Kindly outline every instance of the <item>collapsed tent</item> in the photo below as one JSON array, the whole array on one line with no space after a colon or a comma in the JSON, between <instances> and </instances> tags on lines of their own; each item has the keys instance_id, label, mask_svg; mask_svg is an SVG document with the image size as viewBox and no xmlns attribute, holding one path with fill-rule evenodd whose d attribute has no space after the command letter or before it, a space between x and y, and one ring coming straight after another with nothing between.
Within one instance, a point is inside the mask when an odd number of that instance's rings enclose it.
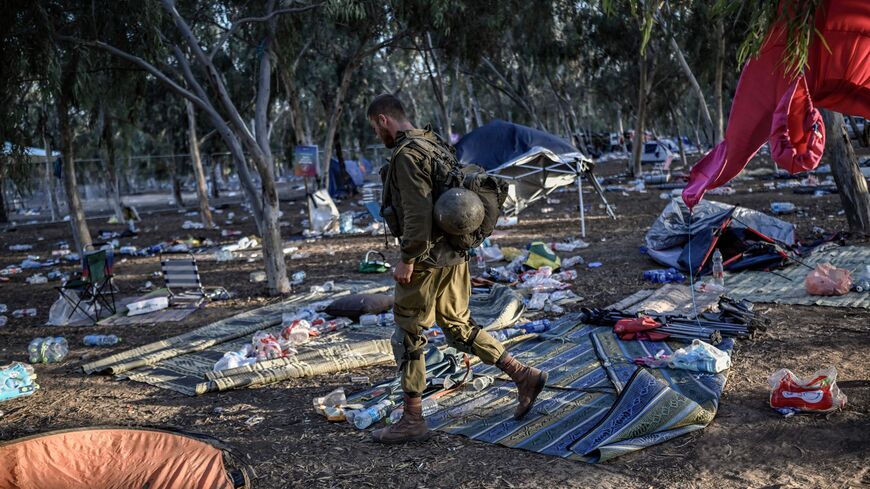
<instances>
[{"instance_id":1,"label":"collapsed tent","mask_svg":"<svg viewBox=\"0 0 870 489\"><path fill-rule=\"evenodd\" d=\"M685 272L699 273L709 268L714 250L719 248L723 256L724 270L733 271L775 268L784 264L788 259L785 250L795 245L795 232L794 225L755 210L704 200L698 203L691 213L683 201L677 198L672 200L665 208L645 236L645 252L655 260L665 265L677 268Z\"/></svg>"},{"instance_id":2,"label":"collapsed tent","mask_svg":"<svg viewBox=\"0 0 870 489\"><path fill-rule=\"evenodd\" d=\"M474 164L482 167L490 174L510 181L511 185L504 207L508 213L515 215L535 201L544 198L558 188L573 184L578 173L592 171L592 161L567 142L551 134L524 126L500 120L495 120L465 135L456 145L456 155L462 165ZM589 174L590 181L595 185L597 181Z\"/></svg>"},{"instance_id":3,"label":"collapsed tent","mask_svg":"<svg viewBox=\"0 0 870 489\"><path fill-rule=\"evenodd\" d=\"M343 167L337 158L332 158L330 162L329 179L329 194L333 197L340 197L353 194L359 186L360 188L364 183L365 176L371 172L371 163L367 160L343 160Z\"/></svg>"},{"instance_id":4,"label":"collapsed tent","mask_svg":"<svg viewBox=\"0 0 870 489\"><path fill-rule=\"evenodd\" d=\"M92 427L50 432L0 443L0 488L47 488L86 489L95 488L116 489L129 488L170 489L174 488L229 489L252 487L253 471L246 465L241 463L221 441L201 435L185 434L155 429L119 427Z\"/></svg>"}]
</instances>

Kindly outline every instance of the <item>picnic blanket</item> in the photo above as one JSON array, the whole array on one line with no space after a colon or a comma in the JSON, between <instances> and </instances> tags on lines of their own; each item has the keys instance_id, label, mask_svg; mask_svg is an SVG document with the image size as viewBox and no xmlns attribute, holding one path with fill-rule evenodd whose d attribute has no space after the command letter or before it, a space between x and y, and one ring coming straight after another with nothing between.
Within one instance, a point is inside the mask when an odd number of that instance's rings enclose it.
<instances>
[{"instance_id":1,"label":"picnic blanket","mask_svg":"<svg viewBox=\"0 0 870 489\"><path fill-rule=\"evenodd\" d=\"M345 330L318 338L302 346L296 356L273 360L216 374L212 372L213 366L228 351L237 351L250 341L250 336L261 329L278 334L283 313L306 307L312 303L353 293L386 292L390 287L379 282L367 281L348 281L336 284L334 292L298 294L285 301L242 313L180 335L139 347L84 365L85 373L110 373L121 379L133 380L191 395L271 383L293 378L317 375L395 362L388 339L393 333L392 327L373 327ZM472 298L471 314L479 324L506 327L517 321L523 309L521 297L505 286L482 297Z\"/></svg>"},{"instance_id":2,"label":"picnic blanket","mask_svg":"<svg viewBox=\"0 0 870 489\"><path fill-rule=\"evenodd\" d=\"M647 313L669 313L681 315L693 319L698 313L702 313L712 308L718 304L721 294L707 293L694 293L694 300L689 286L677 284L667 284L657 289L643 289L608 307L606 309L620 311L628 314Z\"/></svg>"},{"instance_id":3,"label":"picnic blanket","mask_svg":"<svg viewBox=\"0 0 870 489\"><path fill-rule=\"evenodd\" d=\"M813 296L806 292L804 280L810 269L799 264L793 264L775 273L759 271L746 271L734 274L726 274L725 283L728 295L736 299L745 299L751 302L859 308L870 309L870 292L850 292L842 296ZM801 260L808 266L814 268L817 264L830 263L838 267L850 270L855 278L862 273L866 265L870 264L870 246L845 246L827 245L818 248L808 257Z\"/></svg>"},{"instance_id":4,"label":"picnic blanket","mask_svg":"<svg viewBox=\"0 0 870 489\"><path fill-rule=\"evenodd\" d=\"M580 324L578 315L566 315L549 333L528 338L510 347L511 353L521 361L549 372L549 381L532 411L523 420L513 420L516 392L512 383L493 366L478 363L473 369L475 375L491 375L497 378L491 388L478 392L467 390L438 399L439 410L426 418L430 428L482 441L559 457L594 462L605 461L626 453L645 448L705 427L714 418L728 372L714 375L671 369L650 369L634 365L633 357L655 354L659 349L669 353L685 344L678 342L621 341L610 329ZM381 385L351 398L366 400L368 392L381 392ZM730 352L734 343L727 339L720 347Z\"/></svg>"}]
</instances>

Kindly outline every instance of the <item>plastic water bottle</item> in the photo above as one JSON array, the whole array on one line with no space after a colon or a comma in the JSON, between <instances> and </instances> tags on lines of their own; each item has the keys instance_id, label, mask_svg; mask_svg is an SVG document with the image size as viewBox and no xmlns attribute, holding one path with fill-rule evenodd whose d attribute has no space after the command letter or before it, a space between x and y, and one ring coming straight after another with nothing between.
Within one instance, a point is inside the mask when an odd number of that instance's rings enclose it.
<instances>
[{"instance_id":1,"label":"plastic water bottle","mask_svg":"<svg viewBox=\"0 0 870 489\"><path fill-rule=\"evenodd\" d=\"M391 400L385 399L370 407L353 414L353 420L354 426L358 429L365 429L387 416L387 412L394 404Z\"/></svg>"},{"instance_id":2,"label":"plastic water bottle","mask_svg":"<svg viewBox=\"0 0 870 489\"><path fill-rule=\"evenodd\" d=\"M508 339L523 333L523 330L515 328L508 328L490 332L490 335L495 339L500 342L504 342Z\"/></svg>"},{"instance_id":3,"label":"plastic water bottle","mask_svg":"<svg viewBox=\"0 0 870 489\"><path fill-rule=\"evenodd\" d=\"M492 385L494 381L493 377L489 376L479 376L481 377L476 377L472 383L472 387L474 391L481 391Z\"/></svg>"},{"instance_id":4,"label":"plastic water bottle","mask_svg":"<svg viewBox=\"0 0 870 489\"><path fill-rule=\"evenodd\" d=\"M438 411L439 407L437 399L430 397L422 400L422 415L426 417L431 415ZM389 425L396 423L402 418L404 406L400 406L392 411L387 421Z\"/></svg>"},{"instance_id":5,"label":"plastic water bottle","mask_svg":"<svg viewBox=\"0 0 870 489\"><path fill-rule=\"evenodd\" d=\"M359 322L361 326L392 326L394 323L394 317L392 313L386 312L387 313L375 314L367 314L360 316Z\"/></svg>"},{"instance_id":6,"label":"plastic water bottle","mask_svg":"<svg viewBox=\"0 0 870 489\"><path fill-rule=\"evenodd\" d=\"M486 271L486 262L484 257L483 246L479 246L475 251L476 261L475 259L477 273L481 274Z\"/></svg>"},{"instance_id":7,"label":"plastic water bottle","mask_svg":"<svg viewBox=\"0 0 870 489\"><path fill-rule=\"evenodd\" d=\"M83 342L85 346L109 346L114 345L122 341L121 339L115 335L88 335L84 337Z\"/></svg>"},{"instance_id":8,"label":"plastic water bottle","mask_svg":"<svg viewBox=\"0 0 870 489\"><path fill-rule=\"evenodd\" d=\"M519 325L519 329L521 329L526 333L541 333L545 332L549 330L551 326L551 321L548 319L541 319L539 320L533 321L525 324Z\"/></svg>"},{"instance_id":9,"label":"plastic water bottle","mask_svg":"<svg viewBox=\"0 0 870 489\"><path fill-rule=\"evenodd\" d=\"M712 284L722 287L724 287L724 278L723 257L719 249L717 248L714 253L713 257L712 272Z\"/></svg>"}]
</instances>

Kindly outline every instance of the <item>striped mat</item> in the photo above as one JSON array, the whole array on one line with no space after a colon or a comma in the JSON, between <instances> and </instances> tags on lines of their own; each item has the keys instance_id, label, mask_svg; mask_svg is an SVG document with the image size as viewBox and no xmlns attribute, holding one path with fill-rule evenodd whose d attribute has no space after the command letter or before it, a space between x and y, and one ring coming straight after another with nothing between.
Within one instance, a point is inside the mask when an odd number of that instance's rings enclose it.
<instances>
[{"instance_id":1,"label":"striped mat","mask_svg":"<svg viewBox=\"0 0 870 489\"><path fill-rule=\"evenodd\" d=\"M746 271L735 274L726 274L726 286L729 296L736 299L745 299L752 302L859 308L870 309L870 293L850 292L842 296L812 296L805 291L804 280L810 269L796 263L775 273L756 271ZM829 245L817 249L807 258L802 261L813 268L818 264L830 263L838 267L850 270L855 278L861 274L870 261L870 246L844 246Z\"/></svg>"},{"instance_id":2,"label":"striped mat","mask_svg":"<svg viewBox=\"0 0 870 489\"><path fill-rule=\"evenodd\" d=\"M610 329L579 324L575 316L568 315L549 333L522 341L509 348L513 355L523 362L548 371L550 378L533 410L521 421L513 420L516 392L512 383L493 366L479 364L474 367L475 374L497 376L493 386L481 392L466 390L454 395L439 398L439 410L426 419L432 429L465 436L477 440L554 456L591 462L599 462L654 445L705 427L714 418L727 374L713 375L670 369L649 369L637 366L631 361L637 356L653 354L659 350L670 352L684 344L657 342L625 342L618 339ZM733 343L721 345L730 351ZM370 390L376 393L381 385Z\"/></svg>"},{"instance_id":3,"label":"striped mat","mask_svg":"<svg viewBox=\"0 0 870 489\"><path fill-rule=\"evenodd\" d=\"M316 302L353 293L386 292L391 288L378 282L362 281L348 281L336 285L335 291L327 294L309 293L296 295L287 300L237 315L177 336L142 346L83 365L85 373L109 373L120 379L128 379L183 393L191 396L237 388L269 384L292 378L312 376L383 364L394 364L394 359L388 339L394 330L390 327L376 327L343 331L323 336L304 345L297 356L278 359L215 374L211 370L227 351L236 351L242 348L256 331L265 330L276 334L280 331L281 315ZM511 289L502 287L483 297L473 297L471 304L472 315L479 324L489 327L507 327L516 322L523 310L522 299Z\"/></svg>"}]
</instances>

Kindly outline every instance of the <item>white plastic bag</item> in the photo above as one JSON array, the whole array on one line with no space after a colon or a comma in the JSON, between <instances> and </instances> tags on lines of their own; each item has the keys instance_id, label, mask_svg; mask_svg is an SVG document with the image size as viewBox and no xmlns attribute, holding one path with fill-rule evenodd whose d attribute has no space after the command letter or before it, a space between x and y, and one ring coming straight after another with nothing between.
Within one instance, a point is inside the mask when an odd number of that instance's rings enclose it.
<instances>
[{"instance_id":1,"label":"white plastic bag","mask_svg":"<svg viewBox=\"0 0 870 489\"><path fill-rule=\"evenodd\" d=\"M311 227L312 231L322 233L338 232L339 228L339 219L340 213L329 195L327 189L321 189L310 195L308 200L311 218Z\"/></svg>"},{"instance_id":2,"label":"white plastic bag","mask_svg":"<svg viewBox=\"0 0 870 489\"><path fill-rule=\"evenodd\" d=\"M145 314L168 308L169 306L169 298L165 296L160 297L155 297L131 303L127 305L128 312L127 316L132 316Z\"/></svg>"},{"instance_id":3,"label":"white plastic bag","mask_svg":"<svg viewBox=\"0 0 870 489\"><path fill-rule=\"evenodd\" d=\"M729 354L701 340L695 339L689 346L676 350L670 358L669 367L701 372L714 373L719 373L731 367L731 360Z\"/></svg>"}]
</instances>

